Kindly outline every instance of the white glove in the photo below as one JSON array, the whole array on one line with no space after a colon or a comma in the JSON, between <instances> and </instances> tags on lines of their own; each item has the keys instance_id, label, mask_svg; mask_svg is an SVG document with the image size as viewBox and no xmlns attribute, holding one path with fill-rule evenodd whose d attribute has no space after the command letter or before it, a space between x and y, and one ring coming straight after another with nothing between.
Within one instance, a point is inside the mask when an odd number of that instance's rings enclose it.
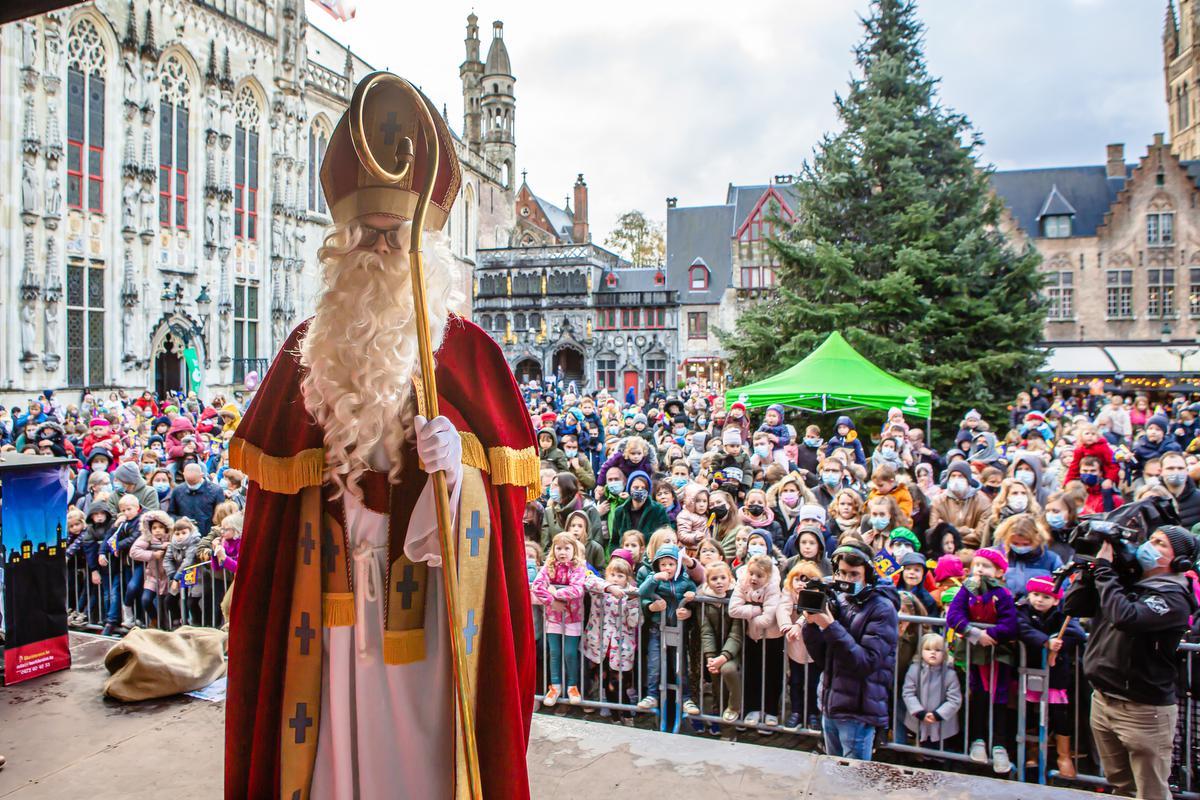
<instances>
[{"instance_id":1,"label":"white glove","mask_svg":"<svg viewBox=\"0 0 1200 800\"><path fill-rule=\"evenodd\" d=\"M448 418L441 416L429 420L418 414L415 418L416 442L416 449L425 471L430 474L440 471L445 471L448 478L453 478L461 472L462 445L460 436L453 424Z\"/></svg>"}]
</instances>

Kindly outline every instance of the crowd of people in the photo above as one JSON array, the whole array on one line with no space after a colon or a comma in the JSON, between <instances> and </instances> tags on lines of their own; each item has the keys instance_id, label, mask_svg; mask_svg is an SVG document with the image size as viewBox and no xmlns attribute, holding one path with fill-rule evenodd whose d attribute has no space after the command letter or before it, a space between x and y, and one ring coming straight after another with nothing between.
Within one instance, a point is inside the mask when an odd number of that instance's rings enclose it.
<instances>
[{"instance_id":1,"label":"crowd of people","mask_svg":"<svg viewBox=\"0 0 1200 800\"><path fill-rule=\"evenodd\" d=\"M78 403L63 403L52 390L20 407L0 408L0 450L71 458L66 522L69 624L77 628L94 628L106 635L123 634L137 626L174 627L185 623L219 625L222 620L220 604L236 570L246 486L245 475L228 467L228 444L245 409L238 403L216 395L207 404L193 393L158 399L149 390L133 399L123 391L111 391L106 398L85 392Z\"/></svg>"},{"instance_id":2,"label":"crowd of people","mask_svg":"<svg viewBox=\"0 0 1200 800\"><path fill-rule=\"evenodd\" d=\"M1008 774L1015 754L1017 705L1029 701L1032 721L1045 692L1053 770L1072 779L1085 752L1103 751L1106 741L1077 741L1094 700L1075 680L1080 674L1113 697L1185 711L1170 717L1176 784L1180 765L1197 762L1200 719L1200 676L1188 675L1178 645L1185 633L1200 642L1200 589L1194 564L1200 554L1199 402L1114 395L1046 396L1036 388L1017 397L1005 419L988 419L970 409L943 450L926 441L923 427L892 408L882 424L863 431L850 415L804 418L774 404L758 413L693 386L630 404L606 393L582 394L553 383L522 386L538 437L544 492L525 512L527 567L545 661L543 705L635 705L642 713L660 709L662 675L679 657L680 674L668 676L696 730L719 734L730 728L820 732L828 753L870 759L877 734L896 741L893 729L908 731L906 744L963 753L968 760ZM1087 642L1101 627L1098 608L1118 602L1095 588L1112 575L1103 551L1087 580L1053 578L1076 555L1071 536L1082 516L1104 514L1155 497L1179 515L1135 553L1164 613L1130 624L1142 607L1126 609L1120 633ZM1048 667L1046 684L1017 696L1018 647L1032 668ZM1102 683L1113 666L1159 684L1144 693ZM1127 775L1106 764L1113 783L1134 793L1132 775L1160 751L1134 757ZM813 589L830 597L823 609L811 607ZM618 722L634 714L603 710ZM663 648L667 630L681 633Z\"/></svg>"},{"instance_id":3,"label":"crowd of people","mask_svg":"<svg viewBox=\"0 0 1200 800\"><path fill-rule=\"evenodd\" d=\"M542 661L543 706L584 705L620 722L665 706L664 682L680 687L681 709L697 730L820 731L827 753L870 759L881 738L961 752L1002 774L1011 770L1018 703L1046 700L1058 774L1072 778L1089 743L1078 741L1081 708L1096 701L1078 694L1077 669L1099 646L1114 649L1104 669L1143 669L1163 684L1153 703L1186 708L1177 727L1200 724L1200 679L1186 674L1170 636L1153 641L1154 652L1177 671L1158 673L1093 619L1105 594L1072 604L1053 574L1075 555L1070 536L1082 515L1107 513L1146 498L1162 498L1177 512L1179 525L1157 536L1166 568L1143 546L1136 555L1147 571L1179 576L1177 597L1193 636L1200 636L1195 562L1200 555L1200 404L1177 398L1019 395L1005 420L968 411L945 449L934 449L922 427L892 408L882 425L863 431L851 416L805 418L775 404L756 414L692 384L669 396L659 389L646 399L579 393L556 382L522 386L540 450L543 494L527 504L524 519L528 575ZM119 635L139 625L221 624L220 602L237 568L246 477L228 466L228 443L245 409L238 397L87 395L67 404L49 390L21 407L0 410L0 449L72 458L67 527L71 625ZM1018 646L1033 666L1048 665L1048 683L1024 699L1015 692ZM1175 766L1196 758L1176 731ZM814 589L829 599L811 607Z\"/></svg>"}]
</instances>

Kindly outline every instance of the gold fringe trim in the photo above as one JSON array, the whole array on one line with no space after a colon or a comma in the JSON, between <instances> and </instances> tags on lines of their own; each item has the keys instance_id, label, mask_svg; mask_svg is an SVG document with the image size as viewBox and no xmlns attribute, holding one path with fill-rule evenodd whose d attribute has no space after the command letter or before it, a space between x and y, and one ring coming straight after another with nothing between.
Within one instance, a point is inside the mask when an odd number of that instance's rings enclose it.
<instances>
[{"instance_id":1,"label":"gold fringe trim","mask_svg":"<svg viewBox=\"0 0 1200 800\"><path fill-rule=\"evenodd\" d=\"M519 450L505 446L496 446L485 449L477 436L469 432L459 432L462 443L462 461L464 465L471 466L489 473L492 484L507 484L527 487L528 499L534 499L541 494L540 475L540 460L534 448L526 448Z\"/></svg>"},{"instance_id":2,"label":"gold fringe trim","mask_svg":"<svg viewBox=\"0 0 1200 800\"><path fill-rule=\"evenodd\" d=\"M328 593L322 593L322 623L324 627L346 627L353 626L355 622L354 596L353 592L345 593Z\"/></svg>"},{"instance_id":3,"label":"gold fringe trim","mask_svg":"<svg viewBox=\"0 0 1200 800\"><path fill-rule=\"evenodd\" d=\"M383 651L384 663L390 665L397 665L408 664L422 661L425 657L425 640L423 627L411 630L393 631L384 631Z\"/></svg>"},{"instance_id":4,"label":"gold fringe trim","mask_svg":"<svg viewBox=\"0 0 1200 800\"><path fill-rule=\"evenodd\" d=\"M279 457L267 455L259 447L236 437L230 441L230 465L244 473L266 491L284 494L295 494L305 487L321 486L323 482L324 452L322 448L307 449L289 457Z\"/></svg>"}]
</instances>

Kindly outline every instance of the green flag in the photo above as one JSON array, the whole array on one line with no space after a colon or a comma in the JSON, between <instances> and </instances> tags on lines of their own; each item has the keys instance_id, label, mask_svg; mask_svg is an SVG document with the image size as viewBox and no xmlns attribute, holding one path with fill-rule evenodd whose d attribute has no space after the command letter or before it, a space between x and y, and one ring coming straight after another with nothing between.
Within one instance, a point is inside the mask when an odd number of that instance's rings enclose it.
<instances>
[{"instance_id":1,"label":"green flag","mask_svg":"<svg viewBox=\"0 0 1200 800\"><path fill-rule=\"evenodd\" d=\"M198 361L198 356L195 348L186 348L184 351L184 358L187 371L187 391L195 391L199 396L203 397L203 373Z\"/></svg>"}]
</instances>

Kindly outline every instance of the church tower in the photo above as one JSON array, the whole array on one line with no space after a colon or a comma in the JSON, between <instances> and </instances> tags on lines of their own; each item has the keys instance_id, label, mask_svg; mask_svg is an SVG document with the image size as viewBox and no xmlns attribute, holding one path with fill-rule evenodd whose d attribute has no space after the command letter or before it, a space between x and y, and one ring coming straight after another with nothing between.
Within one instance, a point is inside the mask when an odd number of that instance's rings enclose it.
<instances>
[{"instance_id":1,"label":"church tower","mask_svg":"<svg viewBox=\"0 0 1200 800\"><path fill-rule=\"evenodd\" d=\"M459 69L463 87L464 119L462 137L464 142L469 148L478 149L482 142L481 123L482 80L484 65L480 58L480 42L478 32L478 17L472 12L467 18L467 35L465 41L466 57Z\"/></svg>"},{"instance_id":2,"label":"church tower","mask_svg":"<svg viewBox=\"0 0 1200 800\"><path fill-rule=\"evenodd\" d=\"M1200 99L1200 20L1197 16L1199 0L1179 0L1179 13L1176 17L1174 0L1168 0L1165 15L1163 37L1164 67L1164 80L1168 109L1171 149L1179 158L1187 160L1200 158L1200 116L1197 105Z\"/></svg>"},{"instance_id":3,"label":"church tower","mask_svg":"<svg viewBox=\"0 0 1200 800\"><path fill-rule=\"evenodd\" d=\"M515 101L513 91L514 81L509 57L503 38L503 23L498 20L493 23L493 38L489 48L482 76L482 114L484 153L487 159L501 167L501 181L511 192L515 171Z\"/></svg>"}]
</instances>

